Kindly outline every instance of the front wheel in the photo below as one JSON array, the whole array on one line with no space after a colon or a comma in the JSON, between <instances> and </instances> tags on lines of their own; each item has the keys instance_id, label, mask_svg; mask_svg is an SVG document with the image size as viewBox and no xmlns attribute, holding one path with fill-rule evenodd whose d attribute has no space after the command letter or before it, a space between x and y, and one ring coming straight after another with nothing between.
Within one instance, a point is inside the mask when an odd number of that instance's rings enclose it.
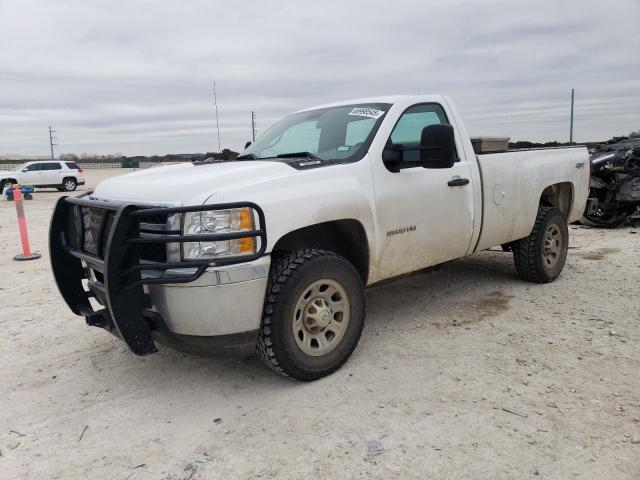
<instances>
[{"instance_id":1,"label":"front wheel","mask_svg":"<svg viewBox=\"0 0 640 480\"><path fill-rule=\"evenodd\" d=\"M566 218L556 207L540 206L532 232L528 237L512 243L514 261L518 274L525 280L538 283L548 283L556 279L562 271L567 257L569 236Z\"/></svg>"},{"instance_id":2,"label":"front wheel","mask_svg":"<svg viewBox=\"0 0 640 480\"><path fill-rule=\"evenodd\" d=\"M364 323L364 288L362 280L352 264L342 257L332 252L314 249L304 249L285 254L273 260L267 288L263 318L257 348L258 354L267 365L278 373L304 381L311 381L333 373L345 363L357 345Z\"/></svg>"}]
</instances>

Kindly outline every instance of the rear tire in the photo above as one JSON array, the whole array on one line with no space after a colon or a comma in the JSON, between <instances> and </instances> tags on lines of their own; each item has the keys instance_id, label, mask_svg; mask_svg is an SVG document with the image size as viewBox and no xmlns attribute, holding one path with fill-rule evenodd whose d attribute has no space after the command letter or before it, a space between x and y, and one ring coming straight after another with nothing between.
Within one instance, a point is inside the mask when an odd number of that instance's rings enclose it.
<instances>
[{"instance_id":1,"label":"rear tire","mask_svg":"<svg viewBox=\"0 0 640 480\"><path fill-rule=\"evenodd\" d=\"M364 285L358 273L351 263L344 258L332 252L314 249L292 251L273 259L267 289L262 323L257 345L257 353L266 364L277 373L303 381L312 381L330 374L340 368L350 356L358 343L364 323Z\"/></svg>"},{"instance_id":2,"label":"rear tire","mask_svg":"<svg viewBox=\"0 0 640 480\"><path fill-rule=\"evenodd\" d=\"M528 237L512 243L515 267L520 277L528 281L538 283L549 283L556 279L563 269L566 259L568 248L569 238L567 222L561 211L554 207L540 206L532 232Z\"/></svg>"},{"instance_id":3,"label":"rear tire","mask_svg":"<svg viewBox=\"0 0 640 480\"><path fill-rule=\"evenodd\" d=\"M63 181L62 186L63 190L68 192L75 191L77 187L77 183L75 179L73 178L65 178Z\"/></svg>"}]
</instances>

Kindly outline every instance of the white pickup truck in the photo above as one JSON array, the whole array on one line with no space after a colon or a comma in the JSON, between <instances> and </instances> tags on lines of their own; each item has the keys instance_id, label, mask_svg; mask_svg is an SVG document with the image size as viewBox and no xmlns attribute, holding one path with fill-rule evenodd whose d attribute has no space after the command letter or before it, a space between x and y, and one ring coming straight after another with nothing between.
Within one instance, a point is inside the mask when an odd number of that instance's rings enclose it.
<instances>
[{"instance_id":1,"label":"white pickup truck","mask_svg":"<svg viewBox=\"0 0 640 480\"><path fill-rule=\"evenodd\" d=\"M282 118L233 161L206 161L155 168L105 180L90 195L60 198L53 213L50 233L51 267L62 295L73 312L85 316L87 323L107 329L122 339L135 354L145 355L156 351L156 342L182 350L205 355L256 352L275 371L302 380L313 380L334 372L346 361L358 343L365 319L364 288L368 285L500 245L513 251L516 270L523 279L539 283L554 281L564 266L569 241L567 224L582 217L588 194L590 170L587 149L578 147L475 154L464 124L451 101L444 96L397 96L352 100L306 109Z\"/></svg>"}]
</instances>

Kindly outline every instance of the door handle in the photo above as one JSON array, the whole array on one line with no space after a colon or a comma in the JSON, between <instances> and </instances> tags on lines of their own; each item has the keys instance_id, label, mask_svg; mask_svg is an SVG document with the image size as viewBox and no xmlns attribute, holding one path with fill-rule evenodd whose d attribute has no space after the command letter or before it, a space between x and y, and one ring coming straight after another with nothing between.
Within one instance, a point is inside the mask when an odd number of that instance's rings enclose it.
<instances>
[{"instance_id":1,"label":"door handle","mask_svg":"<svg viewBox=\"0 0 640 480\"><path fill-rule=\"evenodd\" d=\"M447 185L451 187L459 186L463 186L469 184L469 179L463 178L456 178L449 181L448 181Z\"/></svg>"}]
</instances>

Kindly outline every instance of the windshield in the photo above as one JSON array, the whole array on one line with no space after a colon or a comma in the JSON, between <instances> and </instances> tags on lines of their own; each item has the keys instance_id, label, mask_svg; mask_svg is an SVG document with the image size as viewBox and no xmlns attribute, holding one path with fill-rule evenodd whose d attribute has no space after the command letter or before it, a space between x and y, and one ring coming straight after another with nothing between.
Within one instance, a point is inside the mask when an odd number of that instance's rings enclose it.
<instances>
[{"instance_id":1,"label":"windshield","mask_svg":"<svg viewBox=\"0 0 640 480\"><path fill-rule=\"evenodd\" d=\"M12 169L12 171L17 171L22 169L26 164L21 164Z\"/></svg>"},{"instance_id":2,"label":"windshield","mask_svg":"<svg viewBox=\"0 0 640 480\"><path fill-rule=\"evenodd\" d=\"M258 159L299 156L304 157L308 156L321 160L354 161L362 157L368 147L390 104L356 104L310 110L288 115L272 126L242 153L240 158Z\"/></svg>"}]
</instances>

